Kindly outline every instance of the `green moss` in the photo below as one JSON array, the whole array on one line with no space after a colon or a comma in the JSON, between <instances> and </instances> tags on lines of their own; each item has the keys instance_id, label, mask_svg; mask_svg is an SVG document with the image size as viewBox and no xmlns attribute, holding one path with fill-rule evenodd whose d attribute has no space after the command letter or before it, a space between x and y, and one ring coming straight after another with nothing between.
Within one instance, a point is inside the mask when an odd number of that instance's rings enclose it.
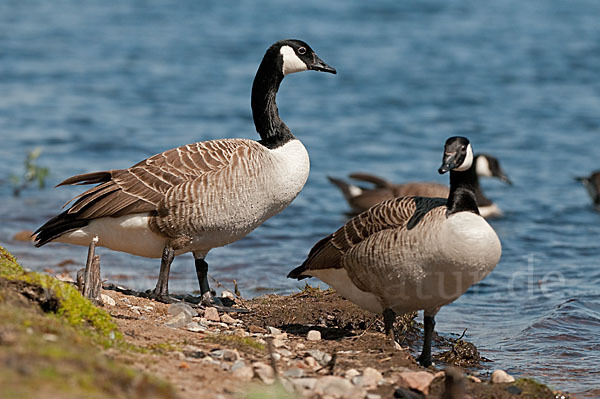
<instances>
[{"instance_id":1,"label":"green moss","mask_svg":"<svg viewBox=\"0 0 600 399\"><path fill-rule=\"evenodd\" d=\"M522 378L518 380L513 384L522 390L522 394L518 397L525 399L544 398L554 398L555 396L552 390L551 390L545 385L533 379L529 378Z\"/></svg>"},{"instance_id":2,"label":"green moss","mask_svg":"<svg viewBox=\"0 0 600 399\"><path fill-rule=\"evenodd\" d=\"M216 335L212 336L208 336L204 339L207 341L225 346L230 346L242 351L250 351L257 350L262 352L265 351L265 346L261 343L250 337L241 337L234 335Z\"/></svg>"},{"instance_id":3,"label":"green moss","mask_svg":"<svg viewBox=\"0 0 600 399\"><path fill-rule=\"evenodd\" d=\"M88 300L84 298L74 286L60 281L50 276L33 272L28 273L24 271L13 256L0 246L0 277L10 280L19 280L39 286L50 295L53 294L59 299L60 305L57 314L71 325L84 327L91 326L98 337L100 342L105 346L111 346L115 339L121 339L122 337L116 325L109 314L103 310L97 307Z\"/></svg>"}]
</instances>

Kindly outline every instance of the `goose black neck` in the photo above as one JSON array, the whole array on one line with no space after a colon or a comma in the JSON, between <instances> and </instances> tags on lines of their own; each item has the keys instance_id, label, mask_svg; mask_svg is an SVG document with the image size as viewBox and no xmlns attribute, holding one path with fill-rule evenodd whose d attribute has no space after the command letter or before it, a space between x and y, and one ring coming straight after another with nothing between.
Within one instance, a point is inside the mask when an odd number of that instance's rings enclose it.
<instances>
[{"instance_id":1,"label":"goose black neck","mask_svg":"<svg viewBox=\"0 0 600 399\"><path fill-rule=\"evenodd\" d=\"M489 206L493 204L493 202L485 196L482 189L481 188L479 183L479 179L476 173L475 174L475 179L473 187L474 187L474 192L476 200L478 206Z\"/></svg>"},{"instance_id":2,"label":"goose black neck","mask_svg":"<svg viewBox=\"0 0 600 399\"><path fill-rule=\"evenodd\" d=\"M269 49L260 65L254 80L252 89L251 104L254 122L257 131L261 137L260 143L270 149L276 148L295 138L290 130L279 116L278 109L276 103L276 95L284 76L282 70L282 60L277 51L273 49Z\"/></svg>"},{"instance_id":3,"label":"goose black neck","mask_svg":"<svg viewBox=\"0 0 600 399\"><path fill-rule=\"evenodd\" d=\"M447 216L460 212L472 212L479 215L475 191L478 184L477 178L475 172L475 168L472 167L465 171L450 171L450 191L447 204Z\"/></svg>"}]
</instances>

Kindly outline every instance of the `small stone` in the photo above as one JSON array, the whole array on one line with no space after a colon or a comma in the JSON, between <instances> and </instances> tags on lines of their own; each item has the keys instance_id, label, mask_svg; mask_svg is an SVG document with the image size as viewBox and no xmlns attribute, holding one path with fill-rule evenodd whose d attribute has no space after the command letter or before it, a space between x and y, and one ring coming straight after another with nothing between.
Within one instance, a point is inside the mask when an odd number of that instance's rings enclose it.
<instances>
[{"instance_id":1,"label":"small stone","mask_svg":"<svg viewBox=\"0 0 600 399\"><path fill-rule=\"evenodd\" d=\"M265 333L266 330L258 326L254 325L250 325L249 324L248 329L251 333Z\"/></svg>"},{"instance_id":2,"label":"small stone","mask_svg":"<svg viewBox=\"0 0 600 399\"><path fill-rule=\"evenodd\" d=\"M270 334L274 336L282 334L282 332L281 330L274 327L268 326L267 329L269 333Z\"/></svg>"},{"instance_id":3,"label":"small stone","mask_svg":"<svg viewBox=\"0 0 600 399\"><path fill-rule=\"evenodd\" d=\"M205 309L204 314L204 318L205 318L209 321L220 322L220 318L217 309L213 307L209 307Z\"/></svg>"},{"instance_id":4,"label":"small stone","mask_svg":"<svg viewBox=\"0 0 600 399\"><path fill-rule=\"evenodd\" d=\"M200 324L201 323L195 322L189 322L185 327L186 330L193 332L202 332L207 330L207 327Z\"/></svg>"},{"instance_id":5,"label":"small stone","mask_svg":"<svg viewBox=\"0 0 600 399\"><path fill-rule=\"evenodd\" d=\"M252 364L255 375L264 383L270 385L275 382L275 378L274 371L272 367L264 363L260 362L256 362Z\"/></svg>"},{"instance_id":6,"label":"small stone","mask_svg":"<svg viewBox=\"0 0 600 399\"><path fill-rule=\"evenodd\" d=\"M55 278L60 281L70 283L75 283L75 281L72 276L68 273L66 272L65 272L55 275ZM103 295L105 294L100 294Z\"/></svg>"},{"instance_id":7,"label":"small stone","mask_svg":"<svg viewBox=\"0 0 600 399\"><path fill-rule=\"evenodd\" d=\"M244 365L234 369L233 365L232 368L232 374L234 377L247 382L251 380L253 378L254 374L253 368L249 366Z\"/></svg>"},{"instance_id":8,"label":"small stone","mask_svg":"<svg viewBox=\"0 0 600 399\"><path fill-rule=\"evenodd\" d=\"M291 382L296 390L297 391L303 394L306 393L311 393L314 389L317 382L317 378L297 378L295 379L290 379Z\"/></svg>"},{"instance_id":9,"label":"small stone","mask_svg":"<svg viewBox=\"0 0 600 399\"><path fill-rule=\"evenodd\" d=\"M325 354L324 352L317 349L313 349L306 352L309 355L313 357L316 361L320 363L322 361Z\"/></svg>"},{"instance_id":10,"label":"small stone","mask_svg":"<svg viewBox=\"0 0 600 399\"><path fill-rule=\"evenodd\" d=\"M422 392L427 395L429 393L429 389L430 385L434 378L434 375L428 372L424 371L420 371L416 372L403 372L399 374L399 382L405 387Z\"/></svg>"},{"instance_id":11,"label":"small stone","mask_svg":"<svg viewBox=\"0 0 600 399\"><path fill-rule=\"evenodd\" d=\"M320 367L319 363L313 358L313 357L309 356L305 358L304 361L309 368L313 370L319 369Z\"/></svg>"},{"instance_id":12,"label":"small stone","mask_svg":"<svg viewBox=\"0 0 600 399\"><path fill-rule=\"evenodd\" d=\"M43 339L49 342L57 342L58 340L58 336L53 334L47 333L42 335Z\"/></svg>"},{"instance_id":13,"label":"small stone","mask_svg":"<svg viewBox=\"0 0 600 399\"><path fill-rule=\"evenodd\" d=\"M362 376L361 386L367 389L372 389L377 387L379 382L383 379L382 375L378 370L368 367L364 369Z\"/></svg>"},{"instance_id":14,"label":"small stone","mask_svg":"<svg viewBox=\"0 0 600 399\"><path fill-rule=\"evenodd\" d=\"M351 380L355 377L360 375L360 373L358 370L351 368L353 369L349 369L344 373L344 377L347 379Z\"/></svg>"},{"instance_id":15,"label":"small stone","mask_svg":"<svg viewBox=\"0 0 600 399\"><path fill-rule=\"evenodd\" d=\"M100 294L101 300L103 304L107 306L111 306L111 307L116 305L116 301L111 297L105 294Z\"/></svg>"},{"instance_id":16,"label":"small stone","mask_svg":"<svg viewBox=\"0 0 600 399\"><path fill-rule=\"evenodd\" d=\"M320 363L324 366L328 364L332 359L332 356L329 354L325 353Z\"/></svg>"},{"instance_id":17,"label":"small stone","mask_svg":"<svg viewBox=\"0 0 600 399\"><path fill-rule=\"evenodd\" d=\"M171 304L168 306L167 313L171 315L177 315L180 313L184 312L186 313L191 317L197 316L197 311L196 311L188 304L184 302L176 302L178 303ZM149 311L147 309L139 307L139 310Z\"/></svg>"},{"instance_id":18,"label":"small stone","mask_svg":"<svg viewBox=\"0 0 600 399\"><path fill-rule=\"evenodd\" d=\"M491 378L491 382L496 384L497 383L510 383L515 381L515 378L507 373L503 370L496 370L492 373Z\"/></svg>"},{"instance_id":19,"label":"small stone","mask_svg":"<svg viewBox=\"0 0 600 399\"><path fill-rule=\"evenodd\" d=\"M366 399L380 399L382 398L381 395L373 393L369 393L366 395Z\"/></svg>"},{"instance_id":20,"label":"small stone","mask_svg":"<svg viewBox=\"0 0 600 399\"><path fill-rule=\"evenodd\" d=\"M237 351L235 350L224 349L220 349L218 350L213 350L208 354L212 357L218 359L222 359L229 362L233 362L239 359L239 355Z\"/></svg>"},{"instance_id":21,"label":"small stone","mask_svg":"<svg viewBox=\"0 0 600 399\"><path fill-rule=\"evenodd\" d=\"M221 297L223 298L227 298L233 300L235 300L235 295L229 291L225 290L221 292Z\"/></svg>"},{"instance_id":22,"label":"small stone","mask_svg":"<svg viewBox=\"0 0 600 399\"><path fill-rule=\"evenodd\" d=\"M242 367L245 367L246 365L244 361L245 360L239 359L235 361L231 367L231 371L234 371Z\"/></svg>"},{"instance_id":23,"label":"small stone","mask_svg":"<svg viewBox=\"0 0 600 399\"><path fill-rule=\"evenodd\" d=\"M228 324L235 324L236 322L236 320L227 314L223 314L220 319L221 322Z\"/></svg>"},{"instance_id":24,"label":"small stone","mask_svg":"<svg viewBox=\"0 0 600 399\"><path fill-rule=\"evenodd\" d=\"M294 354L289 350L284 348L281 348L277 350L279 354L280 354L285 357L290 357Z\"/></svg>"},{"instance_id":25,"label":"small stone","mask_svg":"<svg viewBox=\"0 0 600 399\"><path fill-rule=\"evenodd\" d=\"M321 340L321 334L319 331L315 330L310 330L307 335L307 340L312 341L317 341Z\"/></svg>"},{"instance_id":26,"label":"small stone","mask_svg":"<svg viewBox=\"0 0 600 399\"><path fill-rule=\"evenodd\" d=\"M182 351L182 352L185 357L197 359L201 359L207 357L206 353L199 348L194 346L188 345L188 346L184 347Z\"/></svg>"},{"instance_id":27,"label":"small stone","mask_svg":"<svg viewBox=\"0 0 600 399\"><path fill-rule=\"evenodd\" d=\"M284 372L283 376L287 378L300 378L304 376L304 370L300 368L296 367L292 367Z\"/></svg>"},{"instance_id":28,"label":"small stone","mask_svg":"<svg viewBox=\"0 0 600 399\"><path fill-rule=\"evenodd\" d=\"M279 348L285 346L285 342L282 340L278 339L274 339L273 338L272 343L275 348Z\"/></svg>"},{"instance_id":29,"label":"small stone","mask_svg":"<svg viewBox=\"0 0 600 399\"><path fill-rule=\"evenodd\" d=\"M305 345L303 343L299 343L295 346L295 350L300 351L304 349L305 349Z\"/></svg>"},{"instance_id":30,"label":"small stone","mask_svg":"<svg viewBox=\"0 0 600 399\"><path fill-rule=\"evenodd\" d=\"M476 383L481 383L482 381L481 379L475 376L469 375L467 378L472 381Z\"/></svg>"},{"instance_id":31,"label":"small stone","mask_svg":"<svg viewBox=\"0 0 600 399\"><path fill-rule=\"evenodd\" d=\"M278 353L274 353L273 352L272 357L275 361L279 361L281 359L281 355Z\"/></svg>"},{"instance_id":32,"label":"small stone","mask_svg":"<svg viewBox=\"0 0 600 399\"><path fill-rule=\"evenodd\" d=\"M165 321L165 326L173 328L178 328L186 326L191 322L191 317L188 313L184 312L182 312L169 319L166 323Z\"/></svg>"},{"instance_id":33,"label":"small stone","mask_svg":"<svg viewBox=\"0 0 600 399\"><path fill-rule=\"evenodd\" d=\"M351 397L363 397L366 395L366 391L355 387L347 380L338 376L325 376L317 380L314 389L315 394L323 396L328 395L334 398ZM362 391L362 395L358 392Z\"/></svg>"}]
</instances>

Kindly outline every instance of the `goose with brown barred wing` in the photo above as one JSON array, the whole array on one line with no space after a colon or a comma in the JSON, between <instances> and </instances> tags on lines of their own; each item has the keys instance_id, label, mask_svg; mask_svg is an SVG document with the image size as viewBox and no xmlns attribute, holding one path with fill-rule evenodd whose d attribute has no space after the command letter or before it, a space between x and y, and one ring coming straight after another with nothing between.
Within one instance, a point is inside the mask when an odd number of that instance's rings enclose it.
<instances>
[{"instance_id":1,"label":"goose with brown barred wing","mask_svg":"<svg viewBox=\"0 0 600 399\"><path fill-rule=\"evenodd\" d=\"M501 253L501 244L493 229L479 213L473 190L474 171L471 167L473 155L469 141L463 137L451 137L446 142L440 174L450 171L450 193L448 198L404 197L384 201L351 219L336 232L316 243L303 264L290 272L288 277L299 279L317 277L337 290L340 295L371 312L383 314L386 331L393 338L393 323L396 315L424 309L425 335L423 350L418 361L425 366L431 365L431 342L434 326L434 317L440 308L461 296L468 288L488 275L498 263Z\"/></svg>"},{"instance_id":2,"label":"goose with brown barred wing","mask_svg":"<svg viewBox=\"0 0 600 399\"><path fill-rule=\"evenodd\" d=\"M284 77L290 73L311 70L336 73L335 69L324 63L306 43L299 40L282 40L272 45L266 52L256 74L252 89L251 103L255 127L262 140L226 139L199 142L175 148L153 156L127 169L89 173L68 178L59 185L98 184L75 198L70 208L47 222L36 231L36 247L54 241L87 246L94 237L98 235L98 245L140 256L162 259L159 278L151 297L164 301L171 301L168 292L169 269L174 256L189 252L193 252L203 303L212 302L207 277L207 264L204 258L212 248L223 246L243 238L269 218L286 208L303 188L309 173L309 158L306 149L279 117L276 101L276 94Z\"/></svg>"}]
</instances>

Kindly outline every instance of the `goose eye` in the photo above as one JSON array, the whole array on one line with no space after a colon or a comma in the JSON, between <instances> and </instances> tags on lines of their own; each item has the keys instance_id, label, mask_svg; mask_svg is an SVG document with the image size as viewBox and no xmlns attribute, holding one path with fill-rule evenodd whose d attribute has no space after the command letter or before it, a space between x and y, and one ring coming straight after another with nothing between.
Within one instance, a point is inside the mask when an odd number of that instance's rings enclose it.
<instances>
[{"instance_id":1,"label":"goose eye","mask_svg":"<svg viewBox=\"0 0 600 399\"><path fill-rule=\"evenodd\" d=\"M297 51L300 55L304 55L306 52L306 48L304 47L299 47Z\"/></svg>"}]
</instances>

